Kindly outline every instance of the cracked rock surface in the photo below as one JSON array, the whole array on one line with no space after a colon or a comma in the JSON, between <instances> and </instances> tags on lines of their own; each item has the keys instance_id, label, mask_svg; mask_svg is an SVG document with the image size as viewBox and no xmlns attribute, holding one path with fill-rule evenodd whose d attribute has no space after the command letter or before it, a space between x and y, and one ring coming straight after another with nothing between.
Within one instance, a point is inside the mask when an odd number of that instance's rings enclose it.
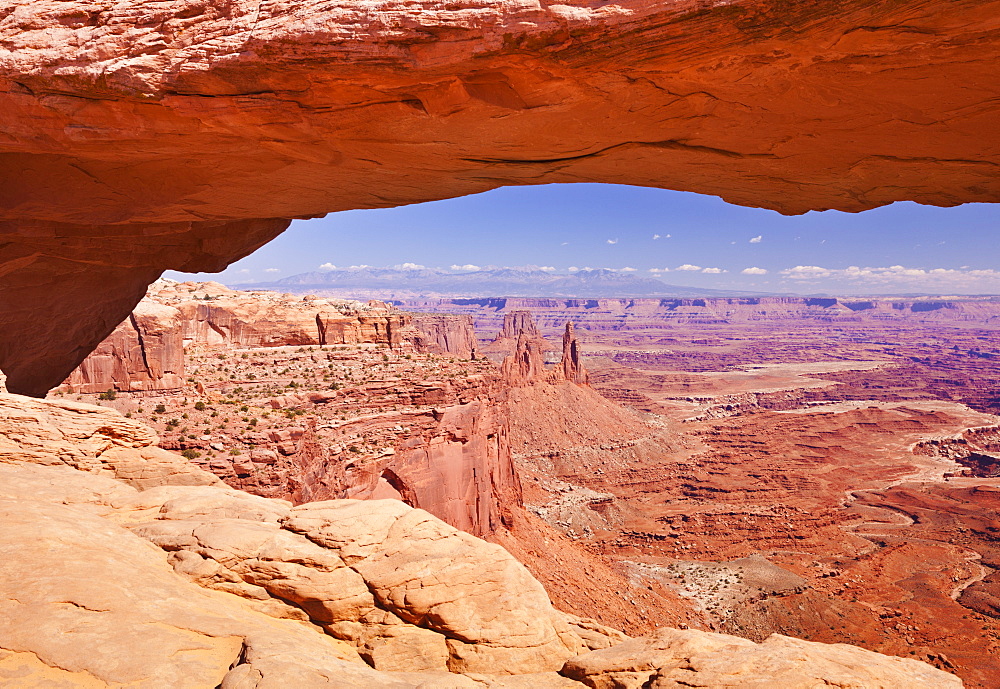
<instances>
[{"instance_id":1,"label":"cracked rock surface","mask_svg":"<svg viewBox=\"0 0 1000 689\"><path fill-rule=\"evenodd\" d=\"M249 689L289 687L492 687L501 688L685 686L755 686L774 673L804 686L960 687L960 680L928 665L840 645L826 645L775 636L761 644L722 635L666 629L632 641L620 633L554 610L540 584L506 551L453 528L426 513L393 500L338 500L301 505L255 496L210 482L197 486L185 472L156 470L155 481L116 476L117 468L93 457L105 444L143 445L153 433L107 409L0 395L0 438L6 444L0 470L0 685L24 687L215 687ZM49 445L37 439L52 433L53 417L69 431Z\"/></svg>"}]
</instances>

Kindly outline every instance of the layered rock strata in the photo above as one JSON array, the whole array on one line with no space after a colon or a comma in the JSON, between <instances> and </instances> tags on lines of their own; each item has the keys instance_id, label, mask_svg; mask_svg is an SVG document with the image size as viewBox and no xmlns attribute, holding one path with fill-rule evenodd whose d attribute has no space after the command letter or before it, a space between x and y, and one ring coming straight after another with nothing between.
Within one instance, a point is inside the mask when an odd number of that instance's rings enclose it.
<instances>
[{"instance_id":1,"label":"layered rock strata","mask_svg":"<svg viewBox=\"0 0 1000 689\"><path fill-rule=\"evenodd\" d=\"M530 313L546 334L550 334L570 319L587 331L608 332L677 326L746 325L776 324L781 325L839 323L847 325L873 325L894 324L907 325L992 324L1000 322L1000 302L991 297L954 299L931 298L918 300L869 298L745 297L735 298L636 298L574 299L532 298L454 299L403 301L401 308L472 316L478 331L506 330L509 320L522 317L514 314Z\"/></svg>"},{"instance_id":2,"label":"layered rock strata","mask_svg":"<svg viewBox=\"0 0 1000 689\"><path fill-rule=\"evenodd\" d=\"M679 657L689 657L693 647L712 659L703 666L686 664L685 679L711 686L721 666L711 655L713 647L735 648L753 663L726 666L736 681L770 666L783 677L801 677L827 684L858 677L884 687L960 687L958 679L924 664L854 649L776 638L760 647L738 638L666 629L651 638L626 641L620 633L554 610L541 586L507 553L396 501L333 501L297 507L218 486L208 474L197 486L184 475L160 472L156 461L148 483L123 480L103 461L67 466L63 456L93 457L102 445L145 446L153 432L106 409L33 400L4 394L0 396L0 438L10 447L26 436L43 437L55 426L82 430L56 447L26 445L23 452L9 452L0 466L0 545L5 553L0 579L0 671L21 685L184 687L389 687L610 686L626 674L671 677ZM112 431L90 431L97 417Z\"/></svg>"},{"instance_id":3,"label":"layered rock strata","mask_svg":"<svg viewBox=\"0 0 1000 689\"><path fill-rule=\"evenodd\" d=\"M478 345L472 317L462 315L423 313L408 314L408 323L411 327L402 333L402 337L413 344L417 351L439 354L447 354L462 358L473 358L477 355Z\"/></svg>"},{"instance_id":4,"label":"layered rock strata","mask_svg":"<svg viewBox=\"0 0 1000 689\"><path fill-rule=\"evenodd\" d=\"M180 389L184 384L184 341L178 309L144 299L135 308L129 318L117 327L73 372L63 384L71 391L89 393L118 390L131 392Z\"/></svg>"},{"instance_id":5,"label":"layered rock strata","mask_svg":"<svg viewBox=\"0 0 1000 689\"><path fill-rule=\"evenodd\" d=\"M131 392L177 390L184 386L184 348L193 345L222 346L232 348L349 344L380 344L395 348L410 347L415 351L448 354L465 358L475 357L476 340L471 318L459 315L407 314L381 302L296 297L270 292L240 292L215 283L176 283L164 280L157 283L131 313L63 383L72 392L95 393L112 389Z\"/></svg>"}]
</instances>

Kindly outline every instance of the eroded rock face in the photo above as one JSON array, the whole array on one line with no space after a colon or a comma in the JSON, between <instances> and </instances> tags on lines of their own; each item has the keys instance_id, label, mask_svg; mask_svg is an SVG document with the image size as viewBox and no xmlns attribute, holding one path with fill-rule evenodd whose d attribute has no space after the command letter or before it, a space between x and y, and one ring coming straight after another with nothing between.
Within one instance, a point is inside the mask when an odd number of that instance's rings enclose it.
<instances>
[{"instance_id":1,"label":"eroded rock face","mask_svg":"<svg viewBox=\"0 0 1000 689\"><path fill-rule=\"evenodd\" d=\"M449 354L462 358L471 358L475 356L478 348L472 317L463 315L425 313L410 313L407 320L412 327L403 332L402 337L413 344L418 351L440 354Z\"/></svg>"},{"instance_id":2,"label":"eroded rock face","mask_svg":"<svg viewBox=\"0 0 1000 689\"><path fill-rule=\"evenodd\" d=\"M580 681L593 689L641 689L645 687L779 687L790 689L808 689L819 686L898 689L922 685L957 689L963 686L959 678L915 660L886 656L844 644L818 644L776 634L759 644L738 637L691 630L685 631L665 628L650 636L631 640L607 649L598 650L569 660L563 670L565 675Z\"/></svg>"},{"instance_id":3,"label":"eroded rock face","mask_svg":"<svg viewBox=\"0 0 1000 689\"><path fill-rule=\"evenodd\" d=\"M0 221L0 272L2 279L0 306L0 365L8 374L10 391L39 397L63 380L127 317L145 294L147 287L168 267L188 271L218 271L237 257L247 255L287 228L288 220L254 220L225 222L188 222L134 226L102 226ZM13 165L16 174L26 172L22 165ZM81 208L88 207L88 201L80 199ZM10 171L9 160L0 166Z\"/></svg>"},{"instance_id":4,"label":"eroded rock face","mask_svg":"<svg viewBox=\"0 0 1000 689\"><path fill-rule=\"evenodd\" d=\"M403 342L398 333L408 321L407 315L379 301L362 302L353 300L319 298L311 295L306 297L263 291L250 293L229 289L218 283L176 283L161 281L151 290L150 300L175 307L178 313L177 321L185 343L239 347L261 347L369 343L396 346Z\"/></svg>"},{"instance_id":5,"label":"eroded rock face","mask_svg":"<svg viewBox=\"0 0 1000 689\"><path fill-rule=\"evenodd\" d=\"M184 359L183 338L177 309L144 299L137 306L127 320L118 326L81 364L63 384L76 392L93 393L114 389L127 391L178 390L184 385Z\"/></svg>"},{"instance_id":6,"label":"eroded rock face","mask_svg":"<svg viewBox=\"0 0 1000 689\"><path fill-rule=\"evenodd\" d=\"M408 314L382 302L304 297L263 291L250 293L233 290L215 282L183 283L159 279L131 313L63 382L67 389L79 393L94 393L108 390L131 391L177 390L184 386L184 347L191 345L225 346L234 348L349 344L381 344L393 347L409 347L418 352L449 354L469 359L475 355L476 339L470 316L445 314Z\"/></svg>"},{"instance_id":7,"label":"eroded rock face","mask_svg":"<svg viewBox=\"0 0 1000 689\"><path fill-rule=\"evenodd\" d=\"M0 317L0 363L11 377L11 389L36 395L61 381L129 312L162 269L216 270L277 235L290 219L352 208L381 207L465 195L507 184L598 181L691 190L792 213L827 207L856 211L906 199L941 205L1000 200L997 144L987 133L999 131L994 76L1000 2L805 4L767 0L543 4L513 1L389 3L374 11L354 3L234 1L220 5L139 0L100 9L82 2L14 0L0 22L0 108L7 122L0 148L0 265L6 286Z\"/></svg>"},{"instance_id":8,"label":"eroded rock face","mask_svg":"<svg viewBox=\"0 0 1000 689\"><path fill-rule=\"evenodd\" d=\"M575 336L573 323L569 320L566 324L562 341L563 351L560 367L563 378L568 381L581 385L586 385L589 380L588 373L581 363L579 344Z\"/></svg>"},{"instance_id":9,"label":"eroded rock face","mask_svg":"<svg viewBox=\"0 0 1000 689\"><path fill-rule=\"evenodd\" d=\"M114 410L80 403L50 400L44 401L17 395L4 395L0 407L0 464L32 463L41 465L68 466L84 472L114 477L140 488L169 484L180 485L223 485L214 475L193 466L180 456L156 447L158 437L149 427L126 418Z\"/></svg>"},{"instance_id":10,"label":"eroded rock face","mask_svg":"<svg viewBox=\"0 0 1000 689\"><path fill-rule=\"evenodd\" d=\"M683 678L689 686L718 686L721 672L737 686L749 686L770 667L774 676L832 684L859 677L869 686L928 688L962 686L956 678L915 661L890 658L847 646L830 646L777 637L759 646L741 638L665 629L652 637L628 641L619 632L555 611L540 584L507 551L452 528L430 515L393 500L340 500L297 506L216 485L174 485L171 476L146 487L51 461L29 443L21 454L6 456L0 471L0 676L13 677L19 686L160 686L277 689L281 687L537 687L628 686L633 676L670 679L684 659ZM68 406L0 394L0 437L11 447L32 427L37 437L51 416L80 430L60 450L84 456L94 452L85 430L98 417L111 424L114 412L84 405ZM111 435L136 436L133 423L121 417Z\"/></svg>"}]
</instances>

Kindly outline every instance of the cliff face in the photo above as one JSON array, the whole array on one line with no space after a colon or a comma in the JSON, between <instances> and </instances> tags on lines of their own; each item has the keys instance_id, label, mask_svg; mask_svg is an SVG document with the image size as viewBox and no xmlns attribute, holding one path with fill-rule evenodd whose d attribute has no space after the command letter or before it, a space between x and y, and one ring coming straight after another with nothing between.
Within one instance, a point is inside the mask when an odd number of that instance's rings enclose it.
<instances>
[{"instance_id":1,"label":"cliff face","mask_svg":"<svg viewBox=\"0 0 1000 689\"><path fill-rule=\"evenodd\" d=\"M403 304L401 308L427 309L472 316L478 329L487 331L506 328L511 319L524 318L518 314L529 313L547 332L559 328L570 319L585 330L616 330L689 324L776 322L910 323L917 324L959 322L1000 323L1000 301L992 298L968 299L924 299L769 297L744 297L740 298L692 298L688 299L644 298L568 299L503 298L486 300L442 299L429 304L424 300L418 305Z\"/></svg>"},{"instance_id":2,"label":"cliff face","mask_svg":"<svg viewBox=\"0 0 1000 689\"><path fill-rule=\"evenodd\" d=\"M998 1L937 3L921 0L795 4L766 0L543 4L528 2L387 2L374 11L363 5L313 1L264 3L135 0L97 9L81 1L13 0L0 22L0 109L7 117L0 149L0 265L10 297L0 301L0 357L13 389L40 394L63 379L130 311L163 269L217 270L279 234L292 219L352 208L382 207L471 194L503 185L587 181L644 185L717 194L732 202L795 213L826 208L857 211L905 199L941 205L1000 200L994 68L1000 39Z\"/></svg>"},{"instance_id":3,"label":"cliff face","mask_svg":"<svg viewBox=\"0 0 1000 689\"><path fill-rule=\"evenodd\" d=\"M144 300L122 324L89 355L64 383L71 391L88 393L101 392L111 389L126 391L176 390L184 386L184 361L183 338L178 309Z\"/></svg>"},{"instance_id":4,"label":"cliff face","mask_svg":"<svg viewBox=\"0 0 1000 689\"><path fill-rule=\"evenodd\" d=\"M411 313L408 317L408 322L412 327L405 330L401 336L412 344L420 351L438 354L450 354L460 358L473 358L476 354L478 345L471 316L451 314Z\"/></svg>"},{"instance_id":5,"label":"cliff face","mask_svg":"<svg viewBox=\"0 0 1000 689\"><path fill-rule=\"evenodd\" d=\"M564 361L554 367L546 367L536 326L529 316L519 318L517 351L507 358L499 371L491 367L486 374L427 383L415 376L406 381L378 382L323 393L289 394L271 401L277 410L308 410L334 403L342 409L377 403L379 411L369 409L348 422L327 423L321 439L314 424L272 432L249 453L196 460L233 486L266 496L290 499L298 503L343 498L396 498L429 512L450 524L475 535L488 535L513 523L512 512L523 508L522 490L509 438L511 419L524 417L515 407L529 406L528 398L542 400L536 406L554 405L562 415L571 415L577 399L571 395L553 397L545 391L552 387L576 387L586 382L586 371L581 368L571 326L566 329ZM361 438L368 444L382 445L372 453L360 452Z\"/></svg>"},{"instance_id":6,"label":"cliff face","mask_svg":"<svg viewBox=\"0 0 1000 689\"><path fill-rule=\"evenodd\" d=\"M310 296L300 297L272 292L258 292L248 293L229 289L215 283L167 283L150 296L158 302L174 306L178 309L180 326L186 343L240 347L259 347L373 343L395 346L402 342L397 332L406 324L407 315L379 301L360 302L349 300L323 299Z\"/></svg>"},{"instance_id":7,"label":"cliff face","mask_svg":"<svg viewBox=\"0 0 1000 689\"><path fill-rule=\"evenodd\" d=\"M494 375L445 382L441 386L401 385L344 390L328 395L287 396L274 402L281 409L309 409L335 400L343 409L356 400L366 405L378 398L386 411L362 415L328 430L320 440L314 427L295 427L271 433L254 451L244 455L195 460L231 485L260 495L290 499L297 503L343 498L366 499L394 498L420 508L469 533L483 536L511 523L511 511L522 507L521 489L510 448L505 385ZM373 454L359 452L360 438L380 438L384 446ZM395 412L391 410L416 404L424 408Z\"/></svg>"},{"instance_id":8,"label":"cliff face","mask_svg":"<svg viewBox=\"0 0 1000 689\"><path fill-rule=\"evenodd\" d=\"M493 343L512 342L516 342L520 336L535 337L542 337L529 310L513 310L503 314L503 324Z\"/></svg>"},{"instance_id":9,"label":"cliff face","mask_svg":"<svg viewBox=\"0 0 1000 689\"><path fill-rule=\"evenodd\" d=\"M284 346L380 344L411 347L413 351L447 354L468 358L473 355L476 340L470 316L409 314L377 301L362 302L312 298L261 292L250 294L228 289L215 283L160 283L63 383L76 392L90 393L108 390L135 391L175 390L184 386L184 346L198 345L246 348Z\"/></svg>"}]
</instances>

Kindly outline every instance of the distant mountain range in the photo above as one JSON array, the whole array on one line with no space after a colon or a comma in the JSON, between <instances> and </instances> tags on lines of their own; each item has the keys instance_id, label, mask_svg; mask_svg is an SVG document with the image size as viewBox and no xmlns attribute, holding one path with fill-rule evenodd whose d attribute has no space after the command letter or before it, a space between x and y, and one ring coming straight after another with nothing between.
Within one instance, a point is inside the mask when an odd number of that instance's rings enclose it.
<instances>
[{"instance_id":1,"label":"distant mountain range","mask_svg":"<svg viewBox=\"0 0 1000 689\"><path fill-rule=\"evenodd\" d=\"M759 293L678 286L630 273L603 269L582 270L566 275L543 270L506 268L481 270L472 272L451 272L427 268L407 269L366 267L351 269L338 269L303 273L272 282L234 285L228 286L239 289L262 289L305 294L310 293L346 296L389 298L414 297L478 297L497 296L520 297L586 297L590 298L639 297L755 296Z\"/></svg>"}]
</instances>

